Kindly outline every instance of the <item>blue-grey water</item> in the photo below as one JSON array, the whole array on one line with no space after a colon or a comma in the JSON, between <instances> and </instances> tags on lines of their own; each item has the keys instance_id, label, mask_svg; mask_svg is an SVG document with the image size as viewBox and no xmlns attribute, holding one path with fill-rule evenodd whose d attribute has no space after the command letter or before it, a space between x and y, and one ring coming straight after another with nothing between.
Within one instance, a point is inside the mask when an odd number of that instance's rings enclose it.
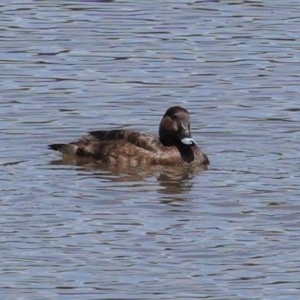
<instances>
[{"instance_id":1,"label":"blue-grey water","mask_svg":"<svg viewBox=\"0 0 300 300\"><path fill-rule=\"evenodd\" d=\"M152 1L18 1L0 2L0 134L1 138L0 161L0 246L0 295L1 299L292 299L300 298L300 178L299 174L300 106L299 96L300 66L300 12L299 1L288 0ZM161 171L121 173L88 165L81 166L70 163L59 163L60 155L47 149L47 144L75 140L90 130L125 128L157 133L159 121L165 110L171 105L182 105L191 112L193 136L211 159L209 171L193 174L169 174Z\"/></svg>"}]
</instances>

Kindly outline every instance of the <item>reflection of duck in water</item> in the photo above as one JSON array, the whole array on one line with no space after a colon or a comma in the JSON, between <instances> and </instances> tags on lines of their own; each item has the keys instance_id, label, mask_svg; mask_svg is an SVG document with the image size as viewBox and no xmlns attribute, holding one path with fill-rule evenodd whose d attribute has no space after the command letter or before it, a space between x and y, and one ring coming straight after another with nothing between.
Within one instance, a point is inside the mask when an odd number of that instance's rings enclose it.
<instances>
[{"instance_id":1,"label":"reflection of duck in water","mask_svg":"<svg viewBox=\"0 0 300 300\"><path fill-rule=\"evenodd\" d=\"M86 136L77 141L66 144L51 144L48 148L59 151L65 155L98 160L111 166L125 166L134 167L142 165L190 166L194 167L207 166L209 163L208 157L197 147L193 138L191 138L189 113L183 107L175 106L168 109L162 119L159 128L159 138L153 136L149 134L126 130L96 131L91 132Z\"/></svg>"}]
</instances>

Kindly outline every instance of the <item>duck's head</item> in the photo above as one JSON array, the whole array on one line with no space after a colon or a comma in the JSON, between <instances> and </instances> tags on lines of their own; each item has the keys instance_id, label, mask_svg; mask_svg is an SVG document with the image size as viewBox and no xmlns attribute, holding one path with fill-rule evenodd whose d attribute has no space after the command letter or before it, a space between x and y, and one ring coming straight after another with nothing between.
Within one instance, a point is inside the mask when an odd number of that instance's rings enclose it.
<instances>
[{"instance_id":1,"label":"duck's head","mask_svg":"<svg viewBox=\"0 0 300 300\"><path fill-rule=\"evenodd\" d=\"M159 131L160 141L166 146L170 146L177 145L181 144L191 146L195 145L195 140L191 137L190 124L190 119L189 114L187 110L179 106L175 106L169 108L164 115L162 119L159 127Z\"/></svg>"}]
</instances>

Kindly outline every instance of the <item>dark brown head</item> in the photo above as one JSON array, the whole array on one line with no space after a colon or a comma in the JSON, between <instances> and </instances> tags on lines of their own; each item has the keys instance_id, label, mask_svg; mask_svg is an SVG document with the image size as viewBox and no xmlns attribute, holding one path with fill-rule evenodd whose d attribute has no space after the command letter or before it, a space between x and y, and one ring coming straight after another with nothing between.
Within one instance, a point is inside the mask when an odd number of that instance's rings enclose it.
<instances>
[{"instance_id":1,"label":"dark brown head","mask_svg":"<svg viewBox=\"0 0 300 300\"><path fill-rule=\"evenodd\" d=\"M191 146L195 145L195 141L191 138L190 125L190 121L189 114L187 110L179 106L175 106L168 109L162 119L160 124L159 131L160 141L166 146L170 146L182 144Z\"/></svg>"}]
</instances>

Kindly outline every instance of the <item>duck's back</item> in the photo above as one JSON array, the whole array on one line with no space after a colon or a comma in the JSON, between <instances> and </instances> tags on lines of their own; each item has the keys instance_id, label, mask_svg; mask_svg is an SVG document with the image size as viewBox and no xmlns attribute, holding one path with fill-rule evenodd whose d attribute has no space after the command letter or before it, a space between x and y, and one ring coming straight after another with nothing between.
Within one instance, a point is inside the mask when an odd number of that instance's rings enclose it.
<instances>
[{"instance_id":1,"label":"duck's back","mask_svg":"<svg viewBox=\"0 0 300 300\"><path fill-rule=\"evenodd\" d=\"M110 131L93 131L83 140L90 146L88 146L92 151L94 158L113 164L127 164L133 166L141 164L155 164L155 158L157 154L163 152L163 147L158 138L146 133L142 133L129 130L114 130ZM77 142L81 144L81 141Z\"/></svg>"},{"instance_id":2,"label":"duck's back","mask_svg":"<svg viewBox=\"0 0 300 300\"><path fill-rule=\"evenodd\" d=\"M96 131L90 132L89 137L105 144L105 142L110 143L116 143L116 145L122 141L123 143L126 142L126 145L129 144L132 146L153 152L157 152L157 151L161 150L162 146L163 146L160 142L158 138L150 134L144 133L128 130L113 130L109 131Z\"/></svg>"}]
</instances>

